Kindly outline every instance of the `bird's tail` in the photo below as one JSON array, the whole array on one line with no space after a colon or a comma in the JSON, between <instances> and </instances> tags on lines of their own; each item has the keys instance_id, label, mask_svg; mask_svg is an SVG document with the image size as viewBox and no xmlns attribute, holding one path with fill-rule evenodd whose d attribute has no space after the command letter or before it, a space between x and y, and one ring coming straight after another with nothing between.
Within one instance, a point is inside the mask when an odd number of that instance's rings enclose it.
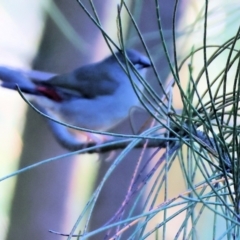
<instances>
[{"instance_id":1,"label":"bird's tail","mask_svg":"<svg viewBox=\"0 0 240 240\"><path fill-rule=\"evenodd\" d=\"M0 86L4 87L9 89L16 90L20 89L21 92L32 95L39 96L44 96L57 102L62 100L62 98L58 91L56 90L52 87L44 83L49 79L57 74L55 74L42 72L33 70L27 71L23 71L9 68L0 66Z\"/></svg>"},{"instance_id":2,"label":"bird's tail","mask_svg":"<svg viewBox=\"0 0 240 240\"><path fill-rule=\"evenodd\" d=\"M5 88L16 90L18 89L18 86L23 92L31 94L36 94L35 87L35 86L29 79L29 78L22 73L20 71L11 69L6 67L0 67L0 85Z\"/></svg>"},{"instance_id":3,"label":"bird's tail","mask_svg":"<svg viewBox=\"0 0 240 240\"><path fill-rule=\"evenodd\" d=\"M36 89L36 85L34 81L39 82L43 82L56 75L56 74L39 71L33 70L27 70L25 71L8 67L0 66L0 86L10 89L17 90L19 87L23 92L31 94L40 95L41 95Z\"/></svg>"},{"instance_id":4,"label":"bird's tail","mask_svg":"<svg viewBox=\"0 0 240 240\"><path fill-rule=\"evenodd\" d=\"M0 82L0 86L6 88L14 90L16 90L20 89L20 91L27 94L38 95L44 95L38 91L35 87L30 87L22 84L7 82Z\"/></svg>"}]
</instances>

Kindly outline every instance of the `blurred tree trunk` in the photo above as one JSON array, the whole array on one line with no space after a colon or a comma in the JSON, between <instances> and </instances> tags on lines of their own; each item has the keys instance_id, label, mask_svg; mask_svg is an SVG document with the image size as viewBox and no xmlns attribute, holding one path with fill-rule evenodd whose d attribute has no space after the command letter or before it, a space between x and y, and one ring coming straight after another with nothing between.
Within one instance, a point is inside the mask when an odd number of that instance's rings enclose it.
<instances>
[{"instance_id":1,"label":"blurred tree trunk","mask_svg":"<svg viewBox=\"0 0 240 240\"><path fill-rule=\"evenodd\" d=\"M53 162L34 169L19 175L18 178L12 204L10 225L7 240L13 240L32 239L36 240L51 239L62 239L62 237L48 233L48 229L61 230L65 214L64 210L66 202L73 160L70 158ZM52 20L48 16L40 48L34 64L34 69L44 70L50 72L62 73L73 69L81 65L91 62L94 57L96 47L99 40L99 32L79 6L77 1L70 1L58 0L56 3L67 19L74 28L89 45L92 49L83 49L82 53L73 46L60 31ZM28 110L27 117L23 138L24 145L19 167L22 168L50 157L57 156L65 152L55 141L46 125L46 121L40 116L32 110ZM105 5L102 2L98 7L100 17L102 9Z\"/></svg>"},{"instance_id":2,"label":"blurred tree trunk","mask_svg":"<svg viewBox=\"0 0 240 240\"><path fill-rule=\"evenodd\" d=\"M137 161L141 150L132 150L124 159L107 181L97 201L96 207L94 210L91 226L91 230L94 230L106 223L116 212L121 205L127 192L133 173ZM154 1L147 2L145 1L140 1L132 3L132 12L136 12L139 17L138 25L140 28L143 35L156 33L158 30L155 5ZM151 53L155 54L156 64L158 72L164 82L169 73L169 70L165 55L164 56L162 46L158 33L157 37L151 40L146 40ZM171 29L173 8L175 0L166 1L160 0L160 10L161 18L164 30L168 30ZM132 133L129 122L127 119L112 132L127 133ZM103 161L99 170L98 178L96 182L98 184L102 179L104 175L112 163L110 162ZM153 86L161 95L161 92L157 86L156 81L151 81L154 77L152 72L150 72L147 78L153 85ZM171 34L166 36L166 42L171 53L172 42ZM91 240L103 239L105 233L102 233L92 237ZM138 117L138 121L137 125L141 126L146 116L143 115ZM130 47L138 50L141 45L139 41ZM136 32L129 29L129 37L137 37ZM129 232L131 234L134 228L132 228L128 231L127 235L124 235L123 239L126 239ZM149 156L150 151L146 151L145 158ZM117 156L120 151L116 151L114 156ZM140 207L135 210L139 213ZM129 26L130 29L133 26ZM127 42L130 39L126 39ZM157 53L160 56L156 56Z\"/></svg>"}]
</instances>

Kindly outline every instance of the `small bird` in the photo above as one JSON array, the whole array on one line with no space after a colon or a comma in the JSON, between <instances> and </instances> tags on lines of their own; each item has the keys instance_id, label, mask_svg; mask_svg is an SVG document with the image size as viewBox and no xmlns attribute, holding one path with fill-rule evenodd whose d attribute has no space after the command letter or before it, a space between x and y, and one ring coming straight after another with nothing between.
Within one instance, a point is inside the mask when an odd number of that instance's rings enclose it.
<instances>
[{"instance_id":1,"label":"small bird","mask_svg":"<svg viewBox=\"0 0 240 240\"><path fill-rule=\"evenodd\" d=\"M38 106L51 116L65 123L78 127L101 131L106 131L111 129L122 121L127 118L132 107L139 105L139 100L134 90L129 75L123 70L122 65L126 70L126 60L122 51L118 51L116 56L112 55L99 62L83 66L76 69L71 72L59 75L47 75L41 79L35 77L31 78L31 74L25 74L21 72L4 67L0 67L0 83L2 87L16 90L18 85L22 92L27 93L30 97L30 102ZM143 78L147 69L151 65L149 59L138 52L134 50L126 50L126 56ZM143 88L138 78L131 67L129 67L132 81L142 90Z\"/></svg>"}]
</instances>

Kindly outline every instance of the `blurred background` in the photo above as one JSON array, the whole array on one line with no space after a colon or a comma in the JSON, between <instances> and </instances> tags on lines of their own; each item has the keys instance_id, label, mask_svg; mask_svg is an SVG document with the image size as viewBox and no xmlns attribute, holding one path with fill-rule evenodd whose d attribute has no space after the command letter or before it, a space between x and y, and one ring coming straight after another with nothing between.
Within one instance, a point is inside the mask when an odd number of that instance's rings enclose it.
<instances>
[{"instance_id":1,"label":"blurred background","mask_svg":"<svg viewBox=\"0 0 240 240\"><path fill-rule=\"evenodd\" d=\"M99 30L79 5L77 1L22 0L18 1L10 0L0 0L0 65L4 65L24 69L34 69L57 73L64 73L85 64L97 61L107 56L110 52ZM70 231L93 190L111 164L111 161L107 161L109 154L83 154L85 155L64 156L56 160L0 182L0 239L40 239L67 239L60 236L48 233L49 228L64 233ZM0 177L6 176L14 171L46 159L66 154L68 151L60 147L53 138L44 119L32 110L28 108L26 104L16 92L0 88ZM100 196L96 211L96 217L91 224L93 230L110 218L122 201L131 177L135 164L135 157L138 151L133 151L116 171ZM132 1L125 1L130 8L140 28L163 82L168 76L170 71L162 48L157 26L154 1L140 1L136 2ZM179 3L177 21L177 35L178 57L180 59L191 51L191 47L196 48L202 44L202 30L204 3L200 1L183 0ZM231 0L227 2L216 0L211 2L209 13L208 43L220 44L234 34L239 26L238 13L239 5L238 1ZM116 21L118 0L111 0L99 1L94 1L103 28L112 39L117 42L118 32ZM164 33L169 52L172 54L172 17L175 0L168 1L160 0L160 10ZM126 13L123 24L127 46L138 50L144 53L141 43ZM130 132L130 125L128 121L115 129L116 132ZM174 104L176 108L181 108L181 102L177 90L174 94ZM194 58L194 64L196 71L198 66L202 65L201 58ZM180 73L183 80L187 78L188 71L186 66ZM157 89L151 70L147 78ZM183 183L179 182L172 194L177 194ZM91 1L82 1L89 10ZM172 171L172 177L179 173L176 166L176 172ZM167 239L173 239L170 231Z\"/></svg>"}]
</instances>

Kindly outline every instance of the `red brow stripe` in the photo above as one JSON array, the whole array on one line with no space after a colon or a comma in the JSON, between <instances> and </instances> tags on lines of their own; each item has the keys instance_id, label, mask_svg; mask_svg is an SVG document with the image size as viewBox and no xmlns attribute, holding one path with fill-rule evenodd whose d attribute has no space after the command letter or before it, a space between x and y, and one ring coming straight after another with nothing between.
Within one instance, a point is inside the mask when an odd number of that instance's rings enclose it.
<instances>
[{"instance_id":1,"label":"red brow stripe","mask_svg":"<svg viewBox=\"0 0 240 240\"><path fill-rule=\"evenodd\" d=\"M53 89L42 86L37 86L37 90L45 96L53 100L58 102L62 101L61 95L60 97L59 94Z\"/></svg>"}]
</instances>

